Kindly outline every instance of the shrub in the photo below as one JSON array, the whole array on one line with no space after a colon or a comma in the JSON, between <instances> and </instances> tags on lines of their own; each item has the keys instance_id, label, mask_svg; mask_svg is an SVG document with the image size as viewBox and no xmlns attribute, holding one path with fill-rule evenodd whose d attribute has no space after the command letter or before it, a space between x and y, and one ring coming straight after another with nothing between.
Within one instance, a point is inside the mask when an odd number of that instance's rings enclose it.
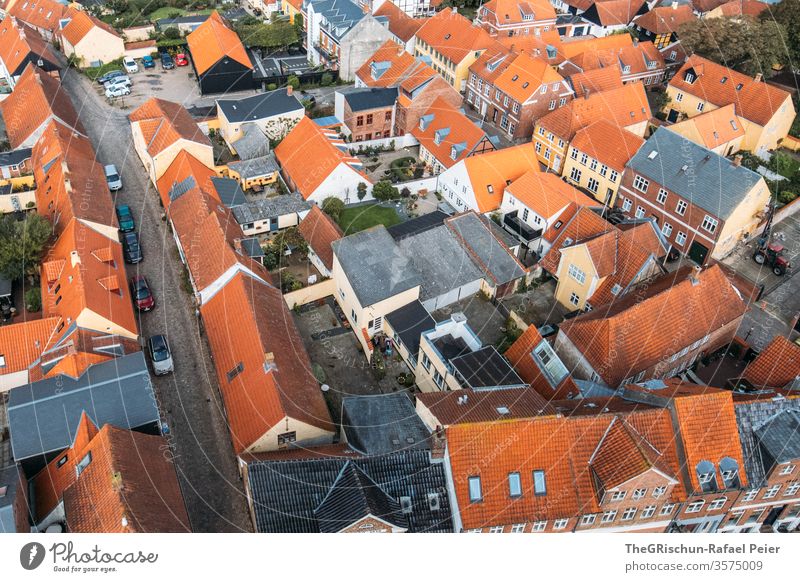
<instances>
[{"instance_id":1,"label":"shrub","mask_svg":"<svg viewBox=\"0 0 800 582\"><path fill-rule=\"evenodd\" d=\"M169 27L163 32L163 36L165 39L172 40L180 39L181 35L180 30L176 27Z\"/></svg>"},{"instance_id":2,"label":"shrub","mask_svg":"<svg viewBox=\"0 0 800 582\"><path fill-rule=\"evenodd\" d=\"M338 222L344 209L344 203L341 199L334 197L329 197L322 201L321 209L333 219Z\"/></svg>"},{"instance_id":3,"label":"shrub","mask_svg":"<svg viewBox=\"0 0 800 582\"><path fill-rule=\"evenodd\" d=\"M400 192L400 195L405 198L407 198L409 197L411 193L409 188L404 186Z\"/></svg>"},{"instance_id":4,"label":"shrub","mask_svg":"<svg viewBox=\"0 0 800 582\"><path fill-rule=\"evenodd\" d=\"M360 182L357 187L357 194L358 198L360 201L364 199L367 193L368 188L366 184L362 182Z\"/></svg>"},{"instance_id":5,"label":"shrub","mask_svg":"<svg viewBox=\"0 0 800 582\"><path fill-rule=\"evenodd\" d=\"M29 312L36 312L40 311L42 306L41 297L41 291L39 287L32 287L26 291L24 296L25 300L26 308Z\"/></svg>"},{"instance_id":6,"label":"shrub","mask_svg":"<svg viewBox=\"0 0 800 582\"><path fill-rule=\"evenodd\" d=\"M277 86L275 83L271 83L267 85L267 87L268 91L272 91L277 90Z\"/></svg>"},{"instance_id":7,"label":"shrub","mask_svg":"<svg viewBox=\"0 0 800 582\"><path fill-rule=\"evenodd\" d=\"M320 82L322 86L328 86L332 84L333 82L333 76L329 73L325 72L321 77L321 81Z\"/></svg>"},{"instance_id":8,"label":"shrub","mask_svg":"<svg viewBox=\"0 0 800 582\"><path fill-rule=\"evenodd\" d=\"M777 198L779 202L783 204L788 204L794 200L799 196L795 193L790 191L783 191L778 194Z\"/></svg>"},{"instance_id":9,"label":"shrub","mask_svg":"<svg viewBox=\"0 0 800 582\"><path fill-rule=\"evenodd\" d=\"M294 89L298 89L300 86L300 81L298 77L293 75L288 77L287 82L287 86L291 86Z\"/></svg>"},{"instance_id":10,"label":"shrub","mask_svg":"<svg viewBox=\"0 0 800 582\"><path fill-rule=\"evenodd\" d=\"M399 190L389 182L385 181L381 181L374 185L372 193L377 200L384 201L399 199Z\"/></svg>"}]
</instances>

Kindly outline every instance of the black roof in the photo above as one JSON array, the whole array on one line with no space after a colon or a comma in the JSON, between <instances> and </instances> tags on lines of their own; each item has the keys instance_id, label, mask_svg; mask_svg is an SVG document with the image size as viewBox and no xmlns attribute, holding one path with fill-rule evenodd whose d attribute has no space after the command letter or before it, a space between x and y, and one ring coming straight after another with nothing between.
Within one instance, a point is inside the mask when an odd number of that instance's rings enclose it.
<instances>
[{"instance_id":1,"label":"black roof","mask_svg":"<svg viewBox=\"0 0 800 582\"><path fill-rule=\"evenodd\" d=\"M32 148L21 148L15 150L0 152L0 166L20 165L24 161L31 158Z\"/></svg>"},{"instance_id":2,"label":"black roof","mask_svg":"<svg viewBox=\"0 0 800 582\"><path fill-rule=\"evenodd\" d=\"M435 211L392 226L387 228L390 235L397 241L435 228L443 224L448 215L440 210Z\"/></svg>"},{"instance_id":3,"label":"black roof","mask_svg":"<svg viewBox=\"0 0 800 582\"><path fill-rule=\"evenodd\" d=\"M62 450L71 445L84 410L97 427L109 424L126 429L141 427L160 420L148 369L142 352L135 352L90 367L77 380L63 374L9 390L8 417L13 454L18 461L50 452Z\"/></svg>"},{"instance_id":4,"label":"black roof","mask_svg":"<svg viewBox=\"0 0 800 582\"><path fill-rule=\"evenodd\" d=\"M239 181L230 178L212 177L211 181L217 193L222 204L229 208L231 208L247 203L245 195L240 186Z\"/></svg>"},{"instance_id":5,"label":"black roof","mask_svg":"<svg viewBox=\"0 0 800 582\"><path fill-rule=\"evenodd\" d=\"M390 107L395 103L397 96L397 87L391 88L362 88L344 91L344 97L353 112L386 107Z\"/></svg>"},{"instance_id":6,"label":"black roof","mask_svg":"<svg viewBox=\"0 0 800 582\"><path fill-rule=\"evenodd\" d=\"M370 515L396 526L407 529L408 525L407 520L401 510L399 502L391 497L384 491L361 469L349 461L344 466L325 498L315 511L321 533L336 533Z\"/></svg>"},{"instance_id":7,"label":"black roof","mask_svg":"<svg viewBox=\"0 0 800 582\"><path fill-rule=\"evenodd\" d=\"M475 389L518 386L525 386L524 382L512 368L507 360L492 346L486 346L476 351L451 359L451 363L470 388Z\"/></svg>"},{"instance_id":8,"label":"black roof","mask_svg":"<svg viewBox=\"0 0 800 582\"><path fill-rule=\"evenodd\" d=\"M788 463L800 458L800 410L783 410L768 420L754 431L763 451L773 461L778 464Z\"/></svg>"},{"instance_id":9,"label":"black roof","mask_svg":"<svg viewBox=\"0 0 800 582\"><path fill-rule=\"evenodd\" d=\"M420 339L421 334L435 328L436 322L420 302L416 300L386 315L385 318L389 323L409 352L416 358L419 351Z\"/></svg>"},{"instance_id":10,"label":"black roof","mask_svg":"<svg viewBox=\"0 0 800 582\"><path fill-rule=\"evenodd\" d=\"M429 431L416 413L415 408L407 394L403 392L370 396L349 396L344 398L342 404L342 426L349 446L362 453L372 455L385 454L403 450L428 447Z\"/></svg>"},{"instance_id":11,"label":"black roof","mask_svg":"<svg viewBox=\"0 0 800 582\"><path fill-rule=\"evenodd\" d=\"M322 503L345 466L350 462L360 469L391 498L398 500L401 506L408 501L410 512L405 514L410 532L453 532L451 511L446 486L446 478L443 463L431 463L430 451L424 450L408 450L381 456L365 457L317 457L305 459L251 461L248 465L248 475L257 531L275 533L316 533L322 530L315 511Z\"/></svg>"},{"instance_id":12,"label":"black roof","mask_svg":"<svg viewBox=\"0 0 800 582\"><path fill-rule=\"evenodd\" d=\"M257 258L265 256L264 251L260 244L258 238L252 237L250 238L242 239L240 242L243 250L248 257Z\"/></svg>"},{"instance_id":13,"label":"black roof","mask_svg":"<svg viewBox=\"0 0 800 582\"><path fill-rule=\"evenodd\" d=\"M0 534L5 533L22 533L17 531L17 521L15 513L15 505L18 491L21 485L21 472L15 464L4 468L0 468L0 489L5 489L3 495L0 495Z\"/></svg>"},{"instance_id":14,"label":"black roof","mask_svg":"<svg viewBox=\"0 0 800 582\"><path fill-rule=\"evenodd\" d=\"M222 111L229 122L234 123L258 120L305 109L294 94L289 95L286 89L279 89L240 99L217 99L217 106Z\"/></svg>"}]
</instances>

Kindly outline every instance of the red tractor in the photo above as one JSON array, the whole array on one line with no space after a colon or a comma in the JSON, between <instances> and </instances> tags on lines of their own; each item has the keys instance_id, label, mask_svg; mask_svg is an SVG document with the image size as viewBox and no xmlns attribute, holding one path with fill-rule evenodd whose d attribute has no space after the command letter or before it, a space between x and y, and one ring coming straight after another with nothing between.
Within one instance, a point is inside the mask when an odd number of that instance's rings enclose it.
<instances>
[{"instance_id":1,"label":"red tractor","mask_svg":"<svg viewBox=\"0 0 800 582\"><path fill-rule=\"evenodd\" d=\"M791 266L787 257L783 254L784 246L777 243L768 243L770 244L758 246L753 256L754 261L760 265L766 264L771 268L773 273L778 276L783 276Z\"/></svg>"}]
</instances>

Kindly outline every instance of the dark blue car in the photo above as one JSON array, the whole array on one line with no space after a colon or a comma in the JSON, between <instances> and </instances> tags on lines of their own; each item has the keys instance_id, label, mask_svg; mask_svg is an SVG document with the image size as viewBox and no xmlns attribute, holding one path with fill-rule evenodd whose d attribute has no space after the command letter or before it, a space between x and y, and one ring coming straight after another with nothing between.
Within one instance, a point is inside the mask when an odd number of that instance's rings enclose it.
<instances>
[{"instance_id":1,"label":"dark blue car","mask_svg":"<svg viewBox=\"0 0 800 582\"><path fill-rule=\"evenodd\" d=\"M175 64L173 58L167 53L161 53L160 57L161 59L162 68L166 70L175 68Z\"/></svg>"}]
</instances>

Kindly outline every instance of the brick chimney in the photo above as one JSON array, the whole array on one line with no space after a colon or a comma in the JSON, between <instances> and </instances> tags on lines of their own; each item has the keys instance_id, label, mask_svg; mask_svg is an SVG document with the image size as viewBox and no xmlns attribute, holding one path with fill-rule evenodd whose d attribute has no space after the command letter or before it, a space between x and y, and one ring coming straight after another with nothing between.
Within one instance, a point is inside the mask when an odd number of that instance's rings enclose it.
<instances>
[{"instance_id":1,"label":"brick chimney","mask_svg":"<svg viewBox=\"0 0 800 582\"><path fill-rule=\"evenodd\" d=\"M287 94L288 96L292 96L293 94L293 87L290 85L288 85L287 88Z\"/></svg>"},{"instance_id":2,"label":"brick chimney","mask_svg":"<svg viewBox=\"0 0 800 582\"><path fill-rule=\"evenodd\" d=\"M763 80L763 74L759 72L755 75L754 80L757 82L762 82Z\"/></svg>"}]
</instances>

